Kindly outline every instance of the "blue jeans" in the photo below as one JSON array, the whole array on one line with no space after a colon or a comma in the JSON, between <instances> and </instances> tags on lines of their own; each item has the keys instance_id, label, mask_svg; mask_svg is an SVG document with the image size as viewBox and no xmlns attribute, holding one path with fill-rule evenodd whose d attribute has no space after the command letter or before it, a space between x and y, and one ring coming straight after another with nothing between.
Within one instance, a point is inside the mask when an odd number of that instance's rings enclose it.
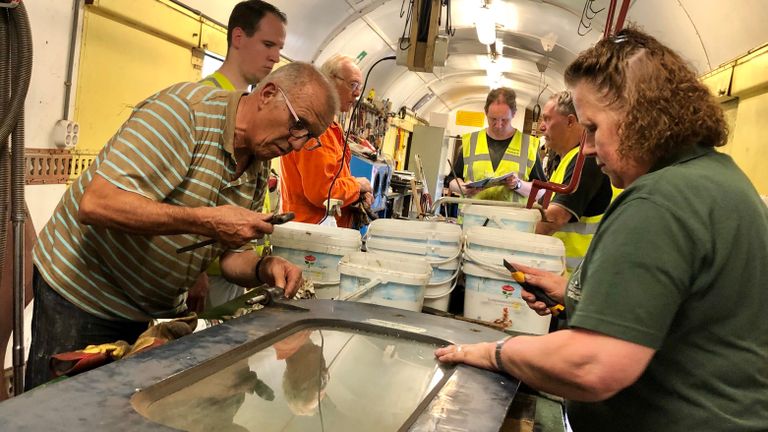
<instances>
[{"instance_id":1,"label":"blue jeans","mask_svg":"<svg viewBox=\"0 0 768 432\"><path fill-rule=\"evenodd\" d=\"M50 287L35 266L33 274L33 284L34 300L32 326L32 339L25 374L25 390L29 390L54 378L50 369L50 360L52 355L82 349L91 344L101 344L122 340L132 343L148 328L148 322L118 321L108 320L94 316L82 310L64 298Z\"/></svg>"}]
</instances>

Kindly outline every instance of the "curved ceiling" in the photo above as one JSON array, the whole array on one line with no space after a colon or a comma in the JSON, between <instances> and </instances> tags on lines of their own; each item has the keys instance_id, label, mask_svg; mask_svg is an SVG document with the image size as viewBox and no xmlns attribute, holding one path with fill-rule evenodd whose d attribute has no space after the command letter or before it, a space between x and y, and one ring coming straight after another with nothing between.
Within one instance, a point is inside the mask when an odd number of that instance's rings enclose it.
<instances>
[{"instance_id":1,"label":"curved ceiling","mask_svg":"<svg viewBox=\"0 0 768 432\"><path fill-rule=\"evenodd\" d=\"M579 52L595 43L603 32L609 0L493 0L490 5L497 20L497 46L502 54L503 84L517 90L519 107L533 105L542 88L546 84L545 94L563 89L563 71ZM764 0L632 0L627 20L640 26L682 54L700 73L704 73L768 41L768 31L763 24L768 21L768 9ZM396 54L398 39L404 34L405 18L400 12L409 2L401 0L326 0L315 2L288 0L272 0L288 17L288 34L283 55L293 60L311 61L320 64L332 54L340 53L356 57L365 53L360 65L365 74L378 59ZM477 41L474 20L482 0L450 0L452 26L456 31L449 39L448 58L444 67L436 67L432 73L412 72L392 61L383 61L371 72L368 88L375 88L377 94L391 99L395 108L402 106L412 108L421 101L416 110L421 116L431 112L448 112L458 109L481 109L488 90L487 69L489 47ZM186 4L224 23L236 1L181 0ZM586 1L593 12L586 11L591 20L582 19ZM441 33L445 33L446 8L443 8ZM554 46L547 51L542 40L554 40Z\"/></svg>"}]
</instances>

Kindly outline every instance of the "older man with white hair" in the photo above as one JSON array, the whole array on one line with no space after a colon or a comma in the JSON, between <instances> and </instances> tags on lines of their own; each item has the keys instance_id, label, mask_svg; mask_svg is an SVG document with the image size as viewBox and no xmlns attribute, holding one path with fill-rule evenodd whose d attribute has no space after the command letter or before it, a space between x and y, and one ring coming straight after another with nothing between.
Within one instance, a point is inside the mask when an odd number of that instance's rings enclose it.
<instances>
[{"instance_id":1,"label":"older man with white hair","mask_svg":"<svg viewBox=\"0 0 768 432\"><path fill-rule=\"evenodd\" d=\"M335 215L336 225L340 227L351 227L352 219L351 206L359 201L362 197L370 204L372 200L370 181L365 178L356 178L351 175L349 166L351 154L348 144L345 147L345 137L343 128L337 118L319 138L299 151L281 156L283 210L295 212L297 221L311 223L319 223L324 220L327 209L325 201L329 199L341 199L341 215ZM334 84L339 96L340 112L349 112L362 91L362 73L351 57L340 55L334 55L321 66L321 71Z\"/></svg>"}]
</instances>

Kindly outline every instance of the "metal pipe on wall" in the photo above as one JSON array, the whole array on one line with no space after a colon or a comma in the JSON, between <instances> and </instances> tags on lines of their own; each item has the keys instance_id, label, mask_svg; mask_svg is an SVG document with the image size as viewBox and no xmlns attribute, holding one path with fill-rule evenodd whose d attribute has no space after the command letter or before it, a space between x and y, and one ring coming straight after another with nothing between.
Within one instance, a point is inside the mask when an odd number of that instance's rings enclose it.
<instances>
[{"instance_id":1,"label":"metal pipe on wall","mask_svg":"<svg viewBox=\"0 0 768 432\"><path fill-rule=\"evenodd\" d=\"M73 89L73 82L75 59L76 47L78 31L79 16L82 0L73 0L73 13L72 28L70 34L70 40L67 67L67 72L64 85L65 85L65 93L63 107L62 119L69 119L69 114L71 101L71 97Z\"/></svg>"},{"instance_id":2,"label":"metal pipe on wall","mask_svg":"<svg viewBox=\"0 0 768 432\"><path fill-rule=\"evenodd\" d=\"M22 107L16 127L12 134L11 175L11 198L12 204L11 215L13 231L13 314L14 326L12 355L13 359L13 379L14 395L20 395L24 389L24 374L25 354L23 333L24 329L25 289L25 226L26 220L24 190L25 185L24 178L25 173L24 130L24 111Z\"/></svg>"}]
</instances>

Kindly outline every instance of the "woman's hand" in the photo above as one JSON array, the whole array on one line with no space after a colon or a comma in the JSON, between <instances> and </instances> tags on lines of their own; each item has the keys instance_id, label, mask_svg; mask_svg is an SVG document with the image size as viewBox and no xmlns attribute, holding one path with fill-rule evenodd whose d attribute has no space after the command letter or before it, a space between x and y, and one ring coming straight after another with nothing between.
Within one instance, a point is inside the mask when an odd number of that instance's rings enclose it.
<instances>
[{"instance_id":1,"label":"woman's hand","mask_svg":"<svg viewBox=\"0 0 768 432\"><path fill-rule=\"evenodd\" d=\"M513 264L518 270L524 273L527 282L542 289L549 297L561 304L563 304L566 286L568 281L565 277L550 272L514 263ZM551 313L544 302L536 300L535 296L531 293L523 289L521 293L521 297L527 304L532 309L540 315L547 315Z\"/></svg>"},{"instance_id":2,"label":"woman's hand","mask_svg":"<svg viewBox=\"0 0 768 432\"><path fill-rule=\"evenodd\" d=\"M495 359L495 342L483 343L455 345L450 345L436 350L435 355L438 360L442 362L453 363L462 363L481 368L491 370L496 370Z\"/></svg>"}]
</instances>

